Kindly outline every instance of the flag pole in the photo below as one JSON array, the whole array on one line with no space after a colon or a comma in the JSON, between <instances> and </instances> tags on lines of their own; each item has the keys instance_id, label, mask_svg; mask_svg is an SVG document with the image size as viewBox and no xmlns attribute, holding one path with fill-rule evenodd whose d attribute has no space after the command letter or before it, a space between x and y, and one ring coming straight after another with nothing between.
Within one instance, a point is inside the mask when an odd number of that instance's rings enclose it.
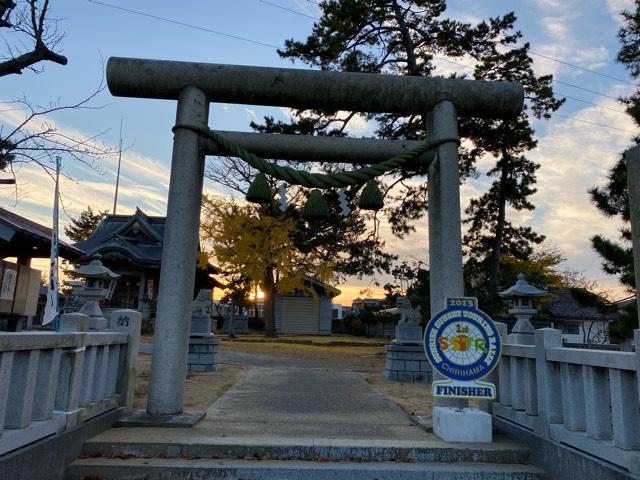
<instances>
[{"instance_id":1,"label":"flag pole","mask_svg":"<svg viewBox=\"0 0 640 480\"><path fill-rule=\"evenodd\" d=\"M119 149L118 165L117 172L115 191L113 211L114 216L117 212L117 203L118 199L119 181L121 167L122 153L122 133L123 121L121 118L120 126Z\"/></svg>"},{"instance_id":2,"label":"flag pole","mask_svg":"<svg viewBox=\"0 0 640 480\"><path fill-rule=\"evenodd\" d=\"M59 180L61 161L61 157L56 155L56 168L55 187L53 211L53 220L51 242L50 269L49 274L49 283L43 321L43 325L53 322L56 333L60 330L59 304L58 285L58 219L59 213L58 209L59 197Z\"/></svg>"},{"instance_id":3,"label":"flag pole","mask_svg":"<svg viewBox=\"0 0 640 480\"><path fill-rule=\"evenodd\" d=\"M55 188L54 211L54 229L55 233L52 239L55 235L55 245L52 244L52 256L55 260L55 314L54 325L56 333L60 331L59 293L58 289L59 285L59 271L58 267L59 249L58 234L59 236L59 180L61 165L61 157L56 155L56 177Z\"/></svg>"}]
</instances>

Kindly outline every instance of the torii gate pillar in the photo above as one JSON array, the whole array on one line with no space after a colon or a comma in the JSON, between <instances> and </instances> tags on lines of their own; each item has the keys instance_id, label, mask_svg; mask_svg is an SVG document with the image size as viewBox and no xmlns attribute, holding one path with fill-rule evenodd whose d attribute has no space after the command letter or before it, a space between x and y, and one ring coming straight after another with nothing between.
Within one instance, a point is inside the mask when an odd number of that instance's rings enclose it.
<instances>
[{"instance_id":1,"label":"torii gate pillar","mask_svg":"<svg viewBox=\"0 0 640 480\"><path fill-rule=\"evenodd\" d=\"M428 204L430 291L430 304L432 315L445 308L445 297L464 296L464 290L461 235L460 182L458 144L450 141L438 147L436 156L428 171ZM455 105L449 101L443 101L436 104L425 116L426 130L428 134L427 141L434 141L445 138L458 138L458 119ZM466 400L446 399L434 397L433 406L450 406L463 407L467 404ZM434 371L434 380L443 378Z\"/></svg>"},{"instance_id":2,"label":"torii gate pillar","mask_svg":"<svg viewBox=\"0 0 640 480\"><path fill-rule=\"evenodd\" d=\"M168 415L182 413L187 362L190 321L194 287L205 157L200 145L197 133L184 129L175 131L171 167L169 191L159 287L154 347L147 410L150 415ZM184 123L208 127L209 101L205 93L192 85L180 89L177 107L176 124Z\"/></svg>"}]
</instances>

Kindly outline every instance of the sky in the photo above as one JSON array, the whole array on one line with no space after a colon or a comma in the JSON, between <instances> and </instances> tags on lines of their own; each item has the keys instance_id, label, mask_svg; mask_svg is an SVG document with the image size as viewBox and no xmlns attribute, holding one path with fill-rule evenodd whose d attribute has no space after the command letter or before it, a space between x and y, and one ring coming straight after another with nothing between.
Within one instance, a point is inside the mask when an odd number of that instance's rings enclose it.
<instances>
[{"instance_id":1,"label":"sky","mask_svg":"<svg viewBox=\"0 0 640 480\"><path fill-rule=\"evenodd\" d=\"M616 297L626 296L614 278L602 273L599 258L590 245L589 238L597 233L617 238L620 223L602 216L588 199L587 188L605 183L607 171L630 145L636 128L615 99L634 89L630 75L614 60L619 48L616 34L621 25L620 11L631 6L631 0L460 0L448 2L447 17L474 22L514 10L518 18L516 25L530 44L537 74L554 74L556 92L568 100L551 120L534 122L538 147L527 155L542 166L538 172L538 192L531 198L537 208L532 212L508 212L508 218L546 235L549 245L559 248L567 259L562 267L580 272ZM106 59L117 56L250 65L309 68L302 64L280 59L275 49L288 38L305 39L320 11L314 0L184 0L180 2L161 0L99 0L53 0L52 11L66 34L60 51L70 59L67 66L48 64L40 75L31 72L0 78L0 127L6 131L22 119L25 113L15 110L9 102L26 96L34 105L46 106L55 101L71 104L89 95L102 84ZM132 213L137 206L149 215L165 215L175 108L174 101L115 98L105 89L93 100L98 109L61 112L45 119L65 134L91 136L102 131L101 141L117 146L121 120L124 146L118 214ZM61 190L64 208L61 219L62 226L88 205L97 210L112 209L118 155L105 157L97 171L65 157L62 166L72 179L62 179ZM17 200L11 187L0 187L0 206L50 226L54 186L50 177L37 167L23 167L18 174L20 196ZM249 122L270 115L285 120L289 113L286 109L245 105L212 104L209 123L212 129L250 131ZM427 218L416 224L416 232L403 239L394 238L383 225L382 234L389 248L403 259L428 260ZM381 277L349 280L338 286L344 293L335 302L349 305L362 289L369 289L369 295L382 296L382 289L374 283L384 284L390 277ZM480 176L462 185L462 205L486 191L491 181L485 174L495 160L487 157L478 164ZM349 132L355 136L372 136L374 127L363 121L355 123ZM466 68L435 60L441 75L452 71L469 72ZM221 191L219 186L207 180L205 187L208 192ZM170 21L135 14L114 7L134 10Z\"/></svg>"}]
</instances>

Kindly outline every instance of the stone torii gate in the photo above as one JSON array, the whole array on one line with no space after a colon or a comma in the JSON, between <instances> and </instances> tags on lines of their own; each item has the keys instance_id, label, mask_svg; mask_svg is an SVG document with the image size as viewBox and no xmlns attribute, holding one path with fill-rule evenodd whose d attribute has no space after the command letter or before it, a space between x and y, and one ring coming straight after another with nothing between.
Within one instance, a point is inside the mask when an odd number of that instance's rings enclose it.
<instances>
[{"instance_id":1,"label":"stone torii gate","mask_svg":"<svg viewBox=\"0 0 640 480\"><path fill-rule=\"evenodd\" d=\"M428 140L439 145L420 156L417 161L428 162L428 209L431 312L436 312L445 307L445 297L464 296L463 285L458 145L458 116L504 119L516 117L522 109L524 98L523 87L518 83L274 68L123 58L110 58L107 67L108 88L114 96L178 100L176 124L208 128L209 103L216 102L277 106L301 109L315 109L424 115ZM174 137L166 227L163 251L151 377L147 412L152 415L177 415L182 414L190 318L199 229L199 223L205 155L226 155L217 143L188 128L176 128ZM266 158L365 164L374 164L416 148L424 142L416 141L360 139L230 132L216 132L255 154Z\"/></svg>"}]
</instances>

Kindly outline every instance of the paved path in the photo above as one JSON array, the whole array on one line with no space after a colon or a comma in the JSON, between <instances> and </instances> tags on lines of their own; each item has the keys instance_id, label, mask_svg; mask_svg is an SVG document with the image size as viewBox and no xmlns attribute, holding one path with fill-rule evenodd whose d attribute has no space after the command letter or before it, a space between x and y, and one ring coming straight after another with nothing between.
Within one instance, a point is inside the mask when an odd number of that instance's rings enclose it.
<instances>
[{"instance_id":1,"label":"paved path","mask_svg":"<svg viewBox=\"0 0 640 480\"><path fill-rule=\"evenodd\" d=\"M209 407L206 417L195 427L200 435L210 435L217 438L224 437L285 439L344 439L359 440L376 439L413 441L428 440L431 436L413 422L399 407L376 391L351 367L314 361L238 352L226 352L222 350L220 363L241 365L251 367L245 377ZM141 352L151 351L151 344L142 346ZM366 366L357 370L370 370Z\"/></svg>"},{"instance_id":2,"label":"paved path","mask_svg":"<svg viewBox=\"0 0 640 480\"><path fill-rule=\"evenodd\" d=\"M236 437L305 438L320 439L324 438L347 439L426 440L430 436L420 427L416 426L402 410L377 392L357 373L343 369L296 367L257 367L250 370L247 376L216 401L207 411L207 417L195 428L211 430L217 435Z\"/></svg>"}]
</instances>

